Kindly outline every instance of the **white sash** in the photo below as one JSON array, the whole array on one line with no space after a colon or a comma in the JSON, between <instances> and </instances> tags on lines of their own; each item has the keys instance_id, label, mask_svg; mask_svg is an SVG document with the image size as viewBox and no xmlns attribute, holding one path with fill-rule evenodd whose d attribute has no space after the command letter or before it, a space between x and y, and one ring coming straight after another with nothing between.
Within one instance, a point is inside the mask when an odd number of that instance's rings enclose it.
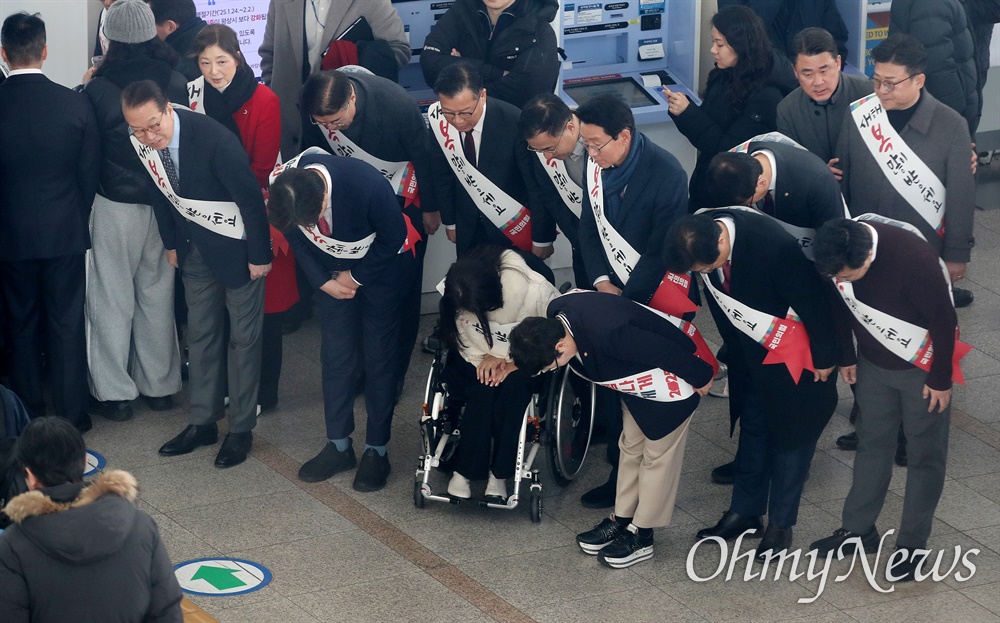
<instances>
[{"instance_id":1,"label":"white sash","mask_svg":"<svg viewBox=\"0 0 1000 623\"><path fill-rule=\"evenodd\" d=\"M750 143L757 142L770 142L777 143L805 150L806 148L789 137L779 132L775 131L755 136L728 151L733 152L746 153Z\"/></svg>"},{"instance_id":2,"label":"white sash","mask_svg":"<svg viewBox=\"0 0 1000 623\"><path fill-rule=\"evenodd\" d=\"M317 226L304 227L300 225L299 228L308 240L325 253L336 258L358 260L365 256L376 237L375 231L359 241L347 242L322 235ZM298 168L298 163L302 157L312 155L331 155L327 152L317 147L310 147L287 162L277 165L269 176L269 185L285 170L289 168Z\"/></svg>"},{"instance_id":3,"label":"white sash","mask_svg":"<svg viewBox=\"0 0 1000 623\"><path fill-rule=\"evenodd\" d=\"M890 182L892 186L903 198L939 235L944 236L943 221L946 193L945 186L934 173L905 142L892 126L885 111L876 95L872 94L851 103L851 114L864 143L872 155L879 169Z\"/></svg>"},{"instance_id":4,"label":"white sash","mask_svg":"<svg viewBox=\"0 0 1000 623\"><path fill-rule=\"evenodd\" d=\"M758 343L764 344L769 338L775 316L757 310L743 303L715 287L706 274L701 274L702 278L706 288L714 298L733 326ZM790 306L786 316L798 321L798 316Z\"/></svg>"},{"instance_id":5,"label":"white sash","mask_svg":"<svg viewBox=\"0 0 1000 623\"><path fill-rule=\"evenodd\" d=\"M614 228L606 218L604 207L603 181L601 175L602 169L593 159L588 157L586 180L591 203L597 227L606 256L619 279L623 285L627 284L630 274L637 264L641 256Z\"/></svg>"},{"instance_id":6,"label":"white sash","mask_svg":"<svg viewBox=\"0 0 1000 623\"><path fill-rule=\"evenodd\" d=\"M854 293L853 284L849 282L839 282L833 277L834 283L839 293L858 322L885 348L905 361L922 366L929 365L933 352L929 334L926 329L902 320L868 305L857 299Z\"/></svg>"},{"instance_id":7,"label":"white sash","mask_svg":"<svg viewBox=\"0 0 1000 623\"><path fill-rule=\"evenodd\" d=\"M357 145L339 130L329 130L323 129L322 133L331 149L334 155L358 159L370 165L380 172L390 184L397 195L409 197L415 196L417 191L417 181L412 163L408 161L400 162L392 162L380 159L370 154Z\"/></svg>"},{"instance_id":8,"label":"white sash","mask_svg":"<svg viewBox=\"0 0 1000 623\"><path fill-rule=\"evenodd\" d=\"M194 112L205 114L204 106L205 80L204 75L197 78L187 83L189 108Z\"/></svg>"},{"instance_id":9,"label":"white sash","mask_svg":"<svg viewBox=\"0 0 1000 623\"><path fill-rule=\"evenodd\" d=\"M509 355L509 337L511 332L520 322L501 324L493 322L488 322L488 326L484 329L478 321L471 322L464 318L460 318L459 320L483 336L485 342L485 331L489 330L492 336L494 343L494 348L499 343L505 347L500 350L505 351L502 356L506 359Z\"/></svg>"},{"instance_id":10,"label":"white sash","mask_svg":"<svg viewBox=\"0 0 1000 623\"><path fill-rule=\"evenodd\" d=\"M428 116L431 130L458 180L483 215L508 238L512 240L529 226L530 218L528 211L481 172L470 164L455 146L457 140L449 134L454 128L444 119L439 102L435 102L428 108Z\"/></svg>"},{"instance_id":11,"label":"white sash","mask_svg":"<svg viewBox=\"0 0 1000 623\"><path fill-rule=\"evenodd\" d=\"M568 174L564 161L554 158L547 158L542 152L535 152L550 179L563 200L564 204L568 207L577 219L581 218L583 189L573 181Z\"/></svg>"},{"instance_id":12,"label":"white sash","mask_svg":"<svg viewBox=\"0 0 1000 623\"><path fill-rule=\"evenodd\" d=\"M617 379L606 381L593 381L571 366L575 374L588 381L609 389L644 399L660 402L671 402L684 400L696 393L696 389L675 374L660 368L655 368ZM647 306L639 305L667 320L686 333L684 325L689 324L668 314ZM586 290L573 289L562 296L569 296ZM569 325L568 321L563 317L564 324Z\"/></svg>"},{"instance_id":13,"label":"white sash","mask_svg":"<svg viewBox=\"0 0 1000 623\"><path fill-rule=\"evenodd\" d=\"M134 136L130 136L131 143L140 160L160 191L182 216L194 223L214 233L238 240L245 239L246 235L240 210L235 202L197 200L180 197L173 188L167 176L158 151L139 142Z\"/></svg>"}]
</instances>

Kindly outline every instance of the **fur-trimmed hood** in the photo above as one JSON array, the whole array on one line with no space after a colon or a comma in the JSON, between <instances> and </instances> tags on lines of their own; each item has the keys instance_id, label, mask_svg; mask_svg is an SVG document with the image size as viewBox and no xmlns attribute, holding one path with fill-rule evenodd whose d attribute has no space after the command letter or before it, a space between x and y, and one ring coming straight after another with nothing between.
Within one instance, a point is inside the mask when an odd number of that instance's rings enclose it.
<instances>
[{"instance_id":1,"label":"fur-trimmed hood","mask_svg":"<svg viewBox=\"0 0 1000 623\"><path fill-rule=\"evenodd\" d=\"M68 484L24 493L11 499L4 510L20 531L48 555L68 561L81 563L101 558L119 550L133 528L136 514L134 503L138 496L137 480L130 473L118 470L111 470L104 473L88 485Z\"/></svg>"}]
</instances>

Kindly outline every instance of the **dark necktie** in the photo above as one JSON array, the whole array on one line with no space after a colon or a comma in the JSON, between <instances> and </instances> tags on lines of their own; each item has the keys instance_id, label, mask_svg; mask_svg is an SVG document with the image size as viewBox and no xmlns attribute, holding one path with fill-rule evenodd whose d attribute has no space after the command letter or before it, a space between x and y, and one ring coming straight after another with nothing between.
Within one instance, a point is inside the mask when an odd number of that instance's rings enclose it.
<instances>
[{"instance_id":1,"label":"dark necktie","mask_svg":"<svg viewBox=\"0 0 1000 623\"><path fill-rule=\"evenodd\" d=\"M774 206L774 202L773 197L771 191L768 191L765 195L763 199L760 203L761 207L760 208L763 213L771 216L775 216Z\"/></svg>"},{"instance_id":2,"label":"dark necktie","mask_svg":"<svg viewBox=\"0 0 1000 623\"><path fill-rule=\"evenodd\" d=\"M170 154L169 149L161 149L159 152L165 173L173 189L174 193L180 193L179 177Z\"/></svg>"},{"instance_id":3,"label":"dark necktie","mask_svg":"<svg viewBox=\"0 0 1000 623\"><path fill-rule=\"evenodd\" d=\"M474 167L477 167L476 150L472 131L470 131L465 133L463 145L463 149L466 160Z\"/></svg>"},{"instance_id":4,"label":"dark necktie","mask_svg":"<svg viewBox=\"0 0 1000 623\"><path fill-rule=\"evenodd\" d=\"M724 280L722 284L724 290L728 293L730 292L731 278L731 262L727 260L722 267Z\"/></svg>"}]
</instances>

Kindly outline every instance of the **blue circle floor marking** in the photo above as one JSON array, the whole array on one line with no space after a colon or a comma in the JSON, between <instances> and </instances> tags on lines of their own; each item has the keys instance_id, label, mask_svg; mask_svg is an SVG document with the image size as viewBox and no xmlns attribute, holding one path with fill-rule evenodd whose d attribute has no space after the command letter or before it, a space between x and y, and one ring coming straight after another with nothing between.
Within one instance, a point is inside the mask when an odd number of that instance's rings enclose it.
<instances>
[{"instance_id":1,"label":"blue circle floor marking","mask_svg":"<svg viewBox=\"0 0 1000 623\"><path fill-rule=\"evenodd\" d=\"M271 572L260 564L247 560L231 558L203 558L182 562L174 566L175 575L183 592L190 594L205 596L230 596L241 595L257 591L269 584L273 578Z\"/></svg>"},{"instance_id":2,"label":"blue circle floor marking","mask_svg":"<svg viewBox=\"0 0 1000 623\"><path fill-rule=\"evenodd\" d=\"M107 463L106 459L100 454L91 450L87 450L86 457L86 468L84 476L90 476L104 469Z\"/></svg>"}]
</instances>

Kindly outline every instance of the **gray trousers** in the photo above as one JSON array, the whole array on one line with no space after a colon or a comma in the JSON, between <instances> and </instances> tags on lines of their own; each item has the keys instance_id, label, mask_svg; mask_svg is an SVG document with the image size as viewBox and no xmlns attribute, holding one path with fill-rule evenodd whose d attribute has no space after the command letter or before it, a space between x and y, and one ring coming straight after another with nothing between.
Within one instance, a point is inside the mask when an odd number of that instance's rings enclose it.
<instances>
[{"instance_id":1,"label":"gray trousers","mask_svg":"<svg viewBox=\"0 0 1000 623\"><path fill-rule=\"evenodd\" d=\"M901 421L907 437L908 468L901 525L896 545L913 548L924 548L931 531L933 517L943 489L946 467L951 405L942 413L928 413L929 400L922 398L922 390L928 373L916 368L905 370L885 370L859 356L856 399L861 407L857 421L858 447L854 463L853 482L843 509L843 527L855 533L864 533L874 525L882 509L891 479L899 426Z\"/></svg>"},{"instance_id":2,"label":"gray trousers","mask_svg":"<svg viewBox=\"0 0 1000 623\"><path fill-rule=\"evenodd\" d=\"M214 277L196 246L193 242L181 269L188 310L189 383L191 394L191 409L189 423L195 425L208 425L222 418L227 388L230 401L229 433L249 432L255 427L260 375L264 297L264 279L253 280L238 288L227 288ZM230 336L228 344L224 344L224 315L227 311L230 319ZM228 346L228 364L223 355ZM228 389L224 380L228 368Z\"/></svg>"},{"instance_id":3,"label":"gray trousers","mask_svg":"<svg viewBox=\"0 0 1000 623\"><path fill-rule=\"evenodd\" d=\"M140 394L153 397L170 396L181 389L180 360L174 320L174 268L168 264L152 208L146 205L117 203L97 194L91 217L92 250L88 253L86 303L87 346L90 393L99 400L133 400Z\"/></svg>"}]
</instances>

